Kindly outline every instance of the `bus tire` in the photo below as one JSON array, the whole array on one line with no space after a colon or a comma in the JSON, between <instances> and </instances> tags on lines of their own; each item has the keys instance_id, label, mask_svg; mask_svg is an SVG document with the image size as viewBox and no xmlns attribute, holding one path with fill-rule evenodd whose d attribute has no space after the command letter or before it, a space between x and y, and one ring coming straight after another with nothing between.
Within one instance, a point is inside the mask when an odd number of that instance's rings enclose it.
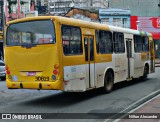
<instances>
[{"instance_id":1,"label":"bus tire","mask_svg":"<svg viewBox=\"0 0 160 122\"><path fill-rule=\"evenodd\" d=\"M146 81L148 79L149 69L145 64L144 68L144 72L142 77L140 78L144 81Z\"/></svg>"},{"instance_id":2,"label":"bus tire","mask_svg":"<svg viewBox=\"0 0 160 122\"><path fill-rule=\"evenodd\" d=\"M112 72L107 72L105 75L104 81L104 85L103 90L104 88L104 93L110 93L112 91L114 83L114 77Z\"/></svg>"}]
</instances>

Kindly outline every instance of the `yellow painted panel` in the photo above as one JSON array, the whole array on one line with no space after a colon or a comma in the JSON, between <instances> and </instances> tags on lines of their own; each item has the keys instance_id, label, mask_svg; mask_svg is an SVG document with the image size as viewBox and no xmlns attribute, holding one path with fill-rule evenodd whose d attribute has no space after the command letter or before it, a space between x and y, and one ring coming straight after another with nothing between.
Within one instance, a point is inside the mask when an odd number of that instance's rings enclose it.
<instances>
[{"instance_id":1,"label":"yellow painted panel","mask_svg":"<svg viewBox=\"0 0 160 122\"><path fill-rule=\"evenodd\" d=\"M141 59L142 61L146 61L147 59L147 53L146 52L142 52L141 55Z\"/></svg>"},{"instance_id":2,"label":"yellow painted panel","mask_svg":"<svg viewBox=\"0 0 160 122\"><path fill-rule=\"evenodd\" d=\"M66 66L79 65L85 64L88 62L85 62L85 57L83 55L79 56L78 55L76 56L63 56L63 65Z\"/></svg>"},{"instance_id":3,"label":"yellow painted panel","mask_svg":"<svg viewBox=\"0 0 160 122\"><path fill-rule=\"evenodd\" d=\"M95 58L95 63L109 62L113 61L112 60L112 54L98 54Z\"/></svg>"},{"instance_id":4,"label":"yellow painted panel","mask_svg":"<svg viewBox=\"0 0 160 122\"><path fill-rule=\"evenodd\" d=\"M81 29L82 31L82 35L95 35L95 29L82 28Z\"/></svg>"},{"instance_id":5,"label":"yellow painted panel","mask_svg":"<svg viewBox=\"0 0 160 122\"><path fill-rule=\"evenodd\" d=\"M22 46L6 47L5 50L5 58L6 66L7 64L10 68L10 70L28 71L41 71L45 70L54 66L54 64L58 63L59 62L57 48L54 44L48 44L44 45L37 45L36 47L28 48L30 49L24 48L20 47Z\"/></svg>"},{"instance_id":6,"label":"yellow painted panel","mask_svg":"<svg viewBox=\"0 0 160 122\"><path fill-rule=\"evenodd\" d=\"M60 65L59 57L59 53L56 45L54 44L46 44L44 45L37 45L36 47L28 48L30 49L24 48L23 48L20 46L6 47L5 50L5 62L8 67L12 77L16 77L17 81L25 82L29 82L33 81L33 83L36 79L36 76L49 77L49 81L53 81L52 77L54 68L54 65L57 64L59 65L59 69L57 69L58 73L57 76L56 74L57 79L61 79L62 73L62 65ZM26 73L28 72L36 72L36 75L34 76L27 76ZM10 79L11 82L14 79ZM7 76L8 78L8 75Z\"/></svg>"}]
</instances>

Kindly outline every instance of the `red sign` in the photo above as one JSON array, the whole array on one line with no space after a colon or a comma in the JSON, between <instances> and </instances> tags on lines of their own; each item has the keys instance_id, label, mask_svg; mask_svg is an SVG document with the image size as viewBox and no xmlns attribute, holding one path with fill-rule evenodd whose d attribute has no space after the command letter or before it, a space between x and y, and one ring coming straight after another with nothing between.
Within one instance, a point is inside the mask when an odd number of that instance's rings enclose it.
<instances>
[{"instance_id":1,"label":"red sign","mask_svg":"<svg viewBox=\"0 0 160 122\"><path fill-rule=\"evenodd\" d=\"M157 40L160 39L160 17L145 17L131 16L131 29L135 29L136 30L138 26L138 30L143 31L149 32L153 34L153 38ZM139 21L139 23L136 22Z\"/></svg>"},{"instance_id":2,"label":"red sign","mask_svg":"<svg viewBox=\"0 0 160 122\"><path fill-rule=\"evenodd\" d=\"M152 26L155 28L160 28L160 18L151 18L152 22Z\"/></svg>"}]
</instances>

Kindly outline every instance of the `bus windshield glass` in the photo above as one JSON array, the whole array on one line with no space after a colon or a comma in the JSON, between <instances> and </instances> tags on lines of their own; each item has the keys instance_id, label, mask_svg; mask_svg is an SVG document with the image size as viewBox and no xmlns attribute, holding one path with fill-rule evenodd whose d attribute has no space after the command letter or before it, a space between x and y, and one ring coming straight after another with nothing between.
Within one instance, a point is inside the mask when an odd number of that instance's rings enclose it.
<instances>
[{"instance_id":1,"label":"bus windshield glass","mask_svg":"<svg viewBox=\"0 0 160 122\"><path fill-rule=\"evenodd\" d=\"M6 45L11 46L29 45L49 44L54 44L55 42L55 31L53 22L50 20L45 20L41 21L33 21L18 23L9 25L9 26L7 30L7 34Z\"/></svg>"}]
</instances>

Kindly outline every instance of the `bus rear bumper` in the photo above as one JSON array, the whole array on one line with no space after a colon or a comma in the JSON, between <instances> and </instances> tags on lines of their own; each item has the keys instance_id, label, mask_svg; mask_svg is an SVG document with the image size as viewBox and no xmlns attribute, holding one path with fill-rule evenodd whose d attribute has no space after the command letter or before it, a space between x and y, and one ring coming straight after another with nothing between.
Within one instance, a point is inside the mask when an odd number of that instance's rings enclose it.
<instances>
[{"instance_id":1,"label":"bus rear bumper","mask_svg":"<svg viewBox=\"0 0 160 122\"><path fill-rule=\"evenodd\" d=\"M34 82L36 81L30 82L14 82L10 81L7 79L6 78L6 82L8 89L30 89L45 90L63 90L63 87L62 82L63 84L62 80L57 80L53 82Z\"/></svg>"}]
</instances>

